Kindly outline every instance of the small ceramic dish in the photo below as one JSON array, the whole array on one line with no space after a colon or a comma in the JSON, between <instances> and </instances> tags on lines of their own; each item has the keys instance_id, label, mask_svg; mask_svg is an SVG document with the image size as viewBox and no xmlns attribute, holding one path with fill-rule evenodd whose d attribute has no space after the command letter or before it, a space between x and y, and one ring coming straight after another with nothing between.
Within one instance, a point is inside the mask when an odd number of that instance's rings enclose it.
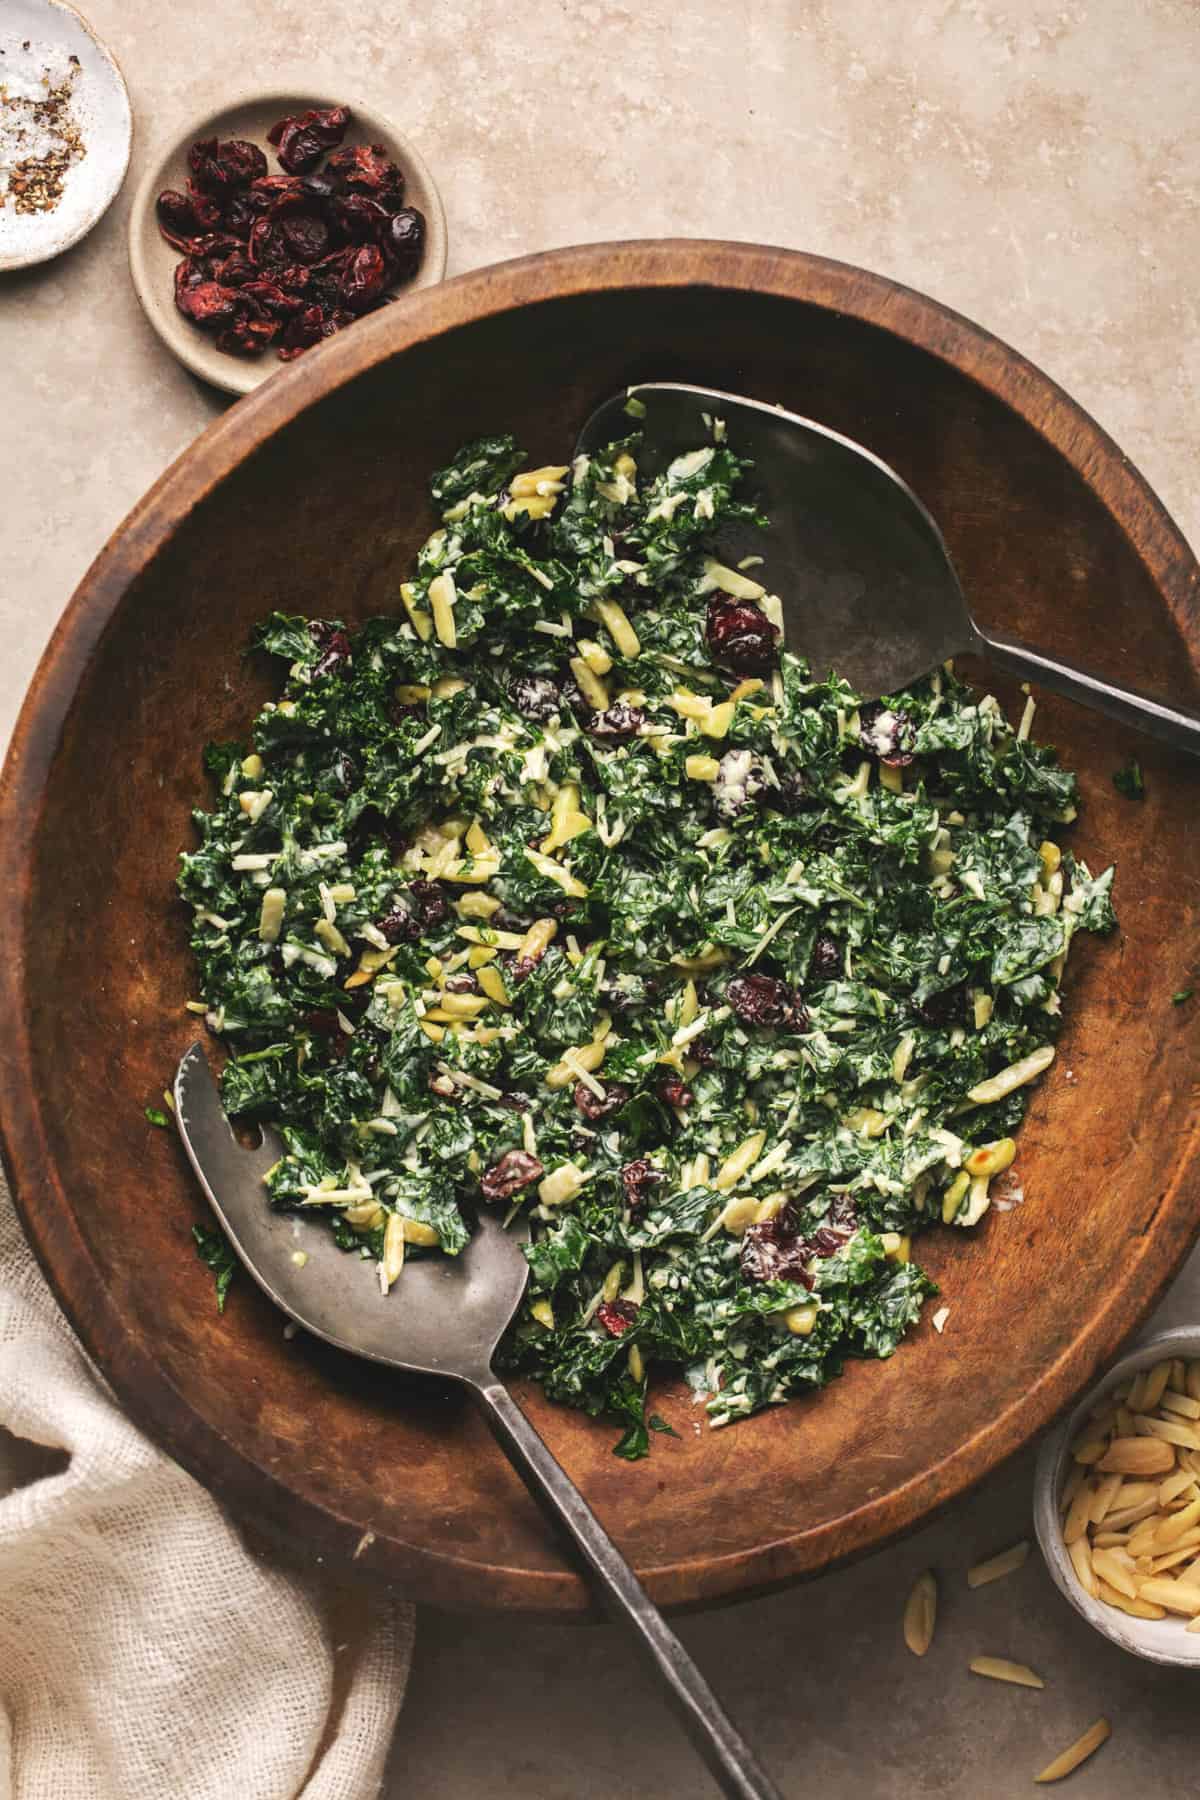
<instances>
[{"instance_id":1,"label":"small ceramic dish","mask_svg":"<svg viewBox=\"0 0 1200 1800\"><path fill-rule=\"evenodd\" d=\"M5 0L0 12L0 85L7 93L0 105L0 245L0 271L28 267L56 256L90 232L119 192L127 170L132 139L131 109L123 77L111 54L77 12L61 0ZM51 181L58 190L57 202L47 209L18 211L16 187L31 178ZM47 93L64 88L62 127L57 129L31 114L33 103L44 104Z\"/></svg>"},{"instance_id":2,"label":"small ceramic dish","mask_svg":"<svg viewBox=\"0 0 1200 1800\"><path fill-rule=\"evenodd\" d=\"M1144 1340L1118 1361L1082 1399L1068 1419L1045 1438L1039 1455L1035 1475L1034 1520L1039 1543L1054 1583L1083 1617L1105 1636L1132 1654L1162 1664L1200 1669L1200 1634L1186 1631L1187 1618L1171 1615L1161 1620L1140 1620L1086 1593L1075 1572L1063 1541L1059 1499L1071 1468L1070 1448L1095 1404L1123 1381L1154 1364L1173 1358L1200 1360L1200 1327L1182 1327L1160 1332Z\"/></svg>"},{"instance_id":3,"label":"small ceramic dish","mask_svg":"<svg viewBox=\"0 0 1200 1800\"><path fill-rule=\"evenodd\" d=\"M188 151L195 141L211 137L248 139L264 149L272 175L282 173L267 133L279 119L311 109L347 104L353 116L345 144L380 144L406 177L405 203L419 209L427 222L423 262L413 278L394 291L398 297L441 281L446 267L447 239L444 208L428 167L414 145L381 115L358 102L325 92L291 89L246 96L184 124L148 168L135 194L130 221L130 268L134 286L147 318L162 340L194 374L231 394L248 394L276 371L293 365L281 363L271 345L257 356L243 358L218 351L210 338L177 311L174 301L174 272L181 255L160 235L155 202L163 188L186 188ZM323 347L319 345L298 360L304 362Z\"/></svg>"}]
</instances>

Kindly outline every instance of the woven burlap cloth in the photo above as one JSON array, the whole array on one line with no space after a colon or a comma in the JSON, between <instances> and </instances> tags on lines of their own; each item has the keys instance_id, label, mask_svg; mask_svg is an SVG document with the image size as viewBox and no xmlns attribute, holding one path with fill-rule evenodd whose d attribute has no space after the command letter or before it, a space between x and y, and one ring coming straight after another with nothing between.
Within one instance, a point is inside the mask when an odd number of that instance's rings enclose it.
<instances>
[{"instance_id":1,"label":"woven burlap cloth","mask_svg":"<svg viewBox=\"0 0 1200 1800\"><path fill-rule=\"evenodd\" d=\"M412 1610L392 1595L350 1597L330 1576L297 1577L247 1545L237 1526L193 1479L134 1430L88 1362L55 1304L25 1242L0 1177L0 1800L368 1800L376 1794L408 1674L413 1634Z\"/></svg>"}]
</instances>

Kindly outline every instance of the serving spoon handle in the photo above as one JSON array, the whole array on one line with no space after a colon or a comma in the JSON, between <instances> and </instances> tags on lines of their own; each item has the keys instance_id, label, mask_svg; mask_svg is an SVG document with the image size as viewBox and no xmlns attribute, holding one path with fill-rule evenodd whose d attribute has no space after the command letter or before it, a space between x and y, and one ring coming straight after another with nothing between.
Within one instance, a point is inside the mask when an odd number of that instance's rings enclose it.
<instances>
[{"instance_id":1,"label":"serving spoon handle","mask_svg":"<svg viewBox=\"0 0 1200 1800\"><path fill-rule=\"evenodd\" d=\"M692 1658L662 1616L586 1502L501 1382L490 1377L469 1387L497 1441L558 1530L572 1540L610 1617L621 1625L658 1676L695 1748L728 1800L781 1800L778 1792L723 1709Z\"/></svg>"},{"instance_id":2,"label":"serving spoon handle","mask_svg":"<svg viewBox=\"0 0 1200 1800\"><path fill-rule=\"evenodd\" d=\"M1035 682L1071 700L1090 707L1121 723L1187 754L1200 755L1200 718L1186 714L1134 691L1121 688L1075 666L1064 664L1015 640L981 633L983 651L992 665L1018 677Z\"/></svg>"}]
</instances>

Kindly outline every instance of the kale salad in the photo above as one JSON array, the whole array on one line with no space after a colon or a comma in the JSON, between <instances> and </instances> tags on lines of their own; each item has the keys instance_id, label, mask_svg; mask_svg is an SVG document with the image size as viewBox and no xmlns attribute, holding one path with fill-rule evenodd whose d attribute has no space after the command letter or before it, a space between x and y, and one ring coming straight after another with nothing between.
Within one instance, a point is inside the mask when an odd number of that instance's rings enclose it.
<instances>
[{"instance_id":1,"label":"kale salad","mask_svg":"<svg viewBox=\"0 0 1200 1800\"><path fill-rule=\"evenodd\" d=\"M530 1218L528 1294L501 1356L557 1400L621 1422L620 1455L647 1451L646 1384L654 1369L684 1370L715 1427L823 1385L852 1357L890 1357L935 1288L912 1255L922 1230L977 1226L1012 1156L1030 1085L1053 1061L1064 965L1076 932L1110 930L1112 869L1097 876L1056 841L1076 814L1076 778L1029 738L1032 701L1018 727L947 668L873 705L783 648L781 604L758 579L760 556L726 567L714 548L723 525L756 522L752 473L712 419L707 442L645 480L637 431L589 460L532 469L511 437L479 439L431 479L440 519L390 613L359 628L275 612L254 640L280 667L279 698L261 708L244 743L212 744L205 757L218 794L179 873L203 997L191 1003L229 1052L220 1084L228 1112L275 1126L286 1150L265 1180L270 1205L327 1220L341 1248L370 1262L389 1304L402 1304L405 1257L461 1254L481 1205Z\"/></svg>"}]
</instances>

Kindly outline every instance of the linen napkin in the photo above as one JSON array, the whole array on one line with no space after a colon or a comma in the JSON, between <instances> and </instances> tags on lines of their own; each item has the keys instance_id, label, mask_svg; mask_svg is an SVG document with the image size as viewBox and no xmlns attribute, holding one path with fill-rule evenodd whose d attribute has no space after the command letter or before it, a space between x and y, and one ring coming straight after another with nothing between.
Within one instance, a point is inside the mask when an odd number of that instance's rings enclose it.
<instances>
[{"instance_id":1,"label":"linen napkin","mask_svg":"<svg viewBox=\"0 0 1200 1800\"><path fill-rule=\"evenodd\" d=\"M377 1793L410 1666L413 1610L388 1593L356 1596L350 1606L332 1578L299 1578L249 1550L234 1523L193 1479L145 1439L124 1417L63 1319L22 1235L0 1176L0 1440L0 1530L0 1800L333 1800L366 1800ZM13 1461L36 1477L11 1490Z\"/></svg>"}]
</instances>

